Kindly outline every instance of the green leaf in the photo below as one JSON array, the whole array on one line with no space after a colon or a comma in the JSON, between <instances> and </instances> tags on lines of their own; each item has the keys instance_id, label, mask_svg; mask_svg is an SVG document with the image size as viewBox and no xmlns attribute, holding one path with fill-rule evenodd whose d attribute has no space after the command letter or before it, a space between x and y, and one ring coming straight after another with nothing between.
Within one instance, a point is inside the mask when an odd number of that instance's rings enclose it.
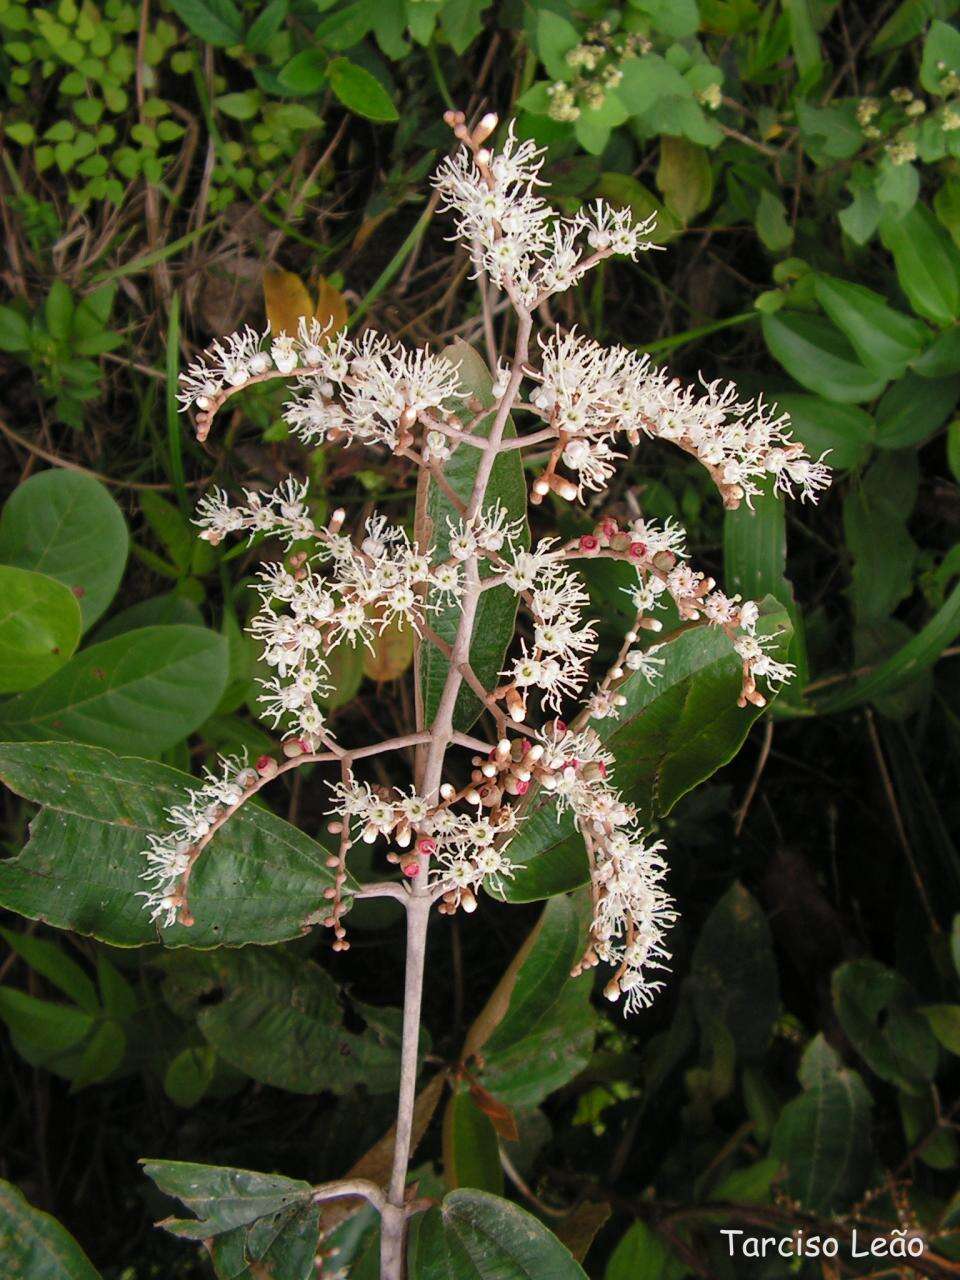
<instances>
[{"instance_id":1,"label":"green leaf","mask_svg":"<svg viewBox=\"0 0 960 1280\"><path fill-rule=\"evenodd\" d=\"M85 631L106 609L117 591L126 563L129 539L123 515L105 487L94 478L57 468L35 474L13 491L0 516L0 561L49 575L71 588L79 601Z\"/></svg>"},{"instance_id":2,"label":"green leaf","mask_svg":"<svg viewBox=\"0 0 960 1280\"><path fill-rule=\"evenodd\" d=\"M127 1049L127 1037L122 1027L114 1021L107 1019L99 1022L85 1046L75 1069L69 1075L74 1089L79 1089L108 1078L121 1066Z\"/></svg>"},{"instance_id":3,"label":"green leaf","mask_svg":"<svg viewBox=\"0 0 960 1280\"><path fill-rule=\"evenodd\" d=\"M781 311L775 314L766 314L761 317L762 330L770 352L798 383L817 394L842 403L857 403L875 398L884 388L888 379L865 368L857 359L855 352L841 332L828 321L806 313Z\"/></svg>"},{"instance_id":4,"label":"green leaf","mask_svg":"<svg viewBox=\"0 0 960 1280\"><path fill-rule=\"evenodd\" d=\"M482 15L490 6L491 0L444 0L443 4L439 6L443 31L455 53L461 56L483 29ZM406 12L410 12L409 5Z\"/></svg>"},{"instance_id":5,"label":"green leaf","mask_svg":"<svg viewBox=\"0 0 960 1280\"><path fill-rule=\"evenodd\" d=\"M289 5L287 0L270 0L250 26L244 38L244 46L251 53L263 53L286 19Z\"/></svg>"},{"instance_id":6,"label":"green leaf","mask_svg":"<svg viewBox=\"0 0 960 1280\"><path fill-rule=\"evenodd\" d=\"M22 1054L35 1064L43 1063L56 1070L56 1060L82 1043L95 1026L95 1018L79 1008L39 999L15 988L0 987L0 1018L6 1025Z\"/></svg>"},{"instance_id":7,"label":"green leaf","mask_svg":"<svg viewBox=\"0 0 960 1280\"><path fill-rule=\"evenodd\" d=\"M426 1277L436 1274L446 1280L528 1280L532 1277L548 1277L552 1280L586 1280L586 1274L569 1252L539 1220L512 1203L482 1191L460 1189L446 1194L440 1207L442 1231L431 1235L428 1248L418 1262Z\"/></svg>"},{"instance_id":8,"label":"green leaf","mask_svg":"<svg viewBox=\"0 0 960 1280\"><path fill-rule=\"evenodd\" d=\"M472 635L469 662L486 689L496 686L506 651L514 634L518 598L508 588L502 585L481 593ZM493 466L486 492L487 506L500 502L511 521L524 520L523 546L529 545L525 522L527 496L519 449L500 454ZM422 644L417 665L418 694L422 701L425 724L430 725L436 714L449 668L446 658L432 645ZM485 407L492 404L491 377L482 358L464 342L457 342L441 354L452 363L459 363L460 382L464 390L478 397ZM445 558L450 536L447 519L458 520L459 514L439 486L430 481L429 473L423 468L420 483L426 487L425 504L436 558ZM462 443L442 467L446 481L462 501L469 501L482 452ZM466 732L484 709L476 696L465 684L460 690L454 712L454 728ZM439 609L431 623L439 636L452 644L461 617L458 604ZM491 416L477 427L478 436L488 436L493 420ZM508 422L504 437L515 435L513 425ZM464 418L473 416L465 409Z\"/></svg>"},{"instance_id":9,"label":"green leaf","mask_svg":"<svg viewBox=\"0 0 960 1280\"><path fill-rule=\"evenodd\" d=\"M892 378L901 378L909 363L919 355L931 335L924 324L891 308L882 296L864 287L835 277L818 275L814 284L817 301L836 326L845 334L864 366L877 374Z\"/></svg>"},{"instance_id":10,"label":"green leaf","mask_svg":"<svg viewBox=\"0 0 960 1280\"><path fill-rule=\"evenodd\" d=\"M832 989L835 1010L845 1033L856 1050L876 1075L909 1093L917 1093L933 1078L937 1064L936 1040L921 1012L916 1009L916 998L909 984L900 974L871 959L863 959L840 966L833 974Z\"/></svg>"},{"instance_id":11,"label":"green leaf","mask_svg":"<svg viewBox=\"0 0 960 1280\"><path fill-rule=\"evenodd\" d=\"M790 648L790 658L797 668L796 678L783 690L782 699L789 702L799 702L807 676L807 667L802 616L795 603L792 585L786 578L786 504L768 482L763 491L752 499L752 510L743 504L738 508L724 513L724 581L728 591L740 593L745 599L759 600L769 595L776 599L790 617L793 633Z\"/></svg>"},{"instance_id":12,"label":"green leaf","mask_svg":"<svg viewBox=\"0 0 960 1280\"><path fill-rule=\"evenodd\" d=\"M944 651L960 634L960 584L951 593L932 620L895 654L863 678L855 682L848 688L816 700L816 710L822 714L841 712L895 690L912 681L936 662Z\"/></svg>"},{"instance_id":13,"label":"green leaf","mask_svg":"<svg viewBox=\"0 0 960 1280\"><path fill-rule=\"evenodd\" d=\"M100 1002L93 981L80 966L59 945L30 934L23 934L0 928L0 934L10 947L36 972L40 974L67 995L83 1010L89 1013L97 1013L100 1008Z\"/></svg>"},{"instance_id":14,"label":"green leaf","mask_svg":"<svg viewBox=\"0 0 960 1280\"><path fill-rule=\"evenodd\" d=\"M682 1280L691 1272L671 1252L660 1236L655 1233L642 1221L636 1221L620 1239L611 1256L604 1273L604 1280Z\"/></svg>"},{"instance_id":15,"label":"green leaf","mask_svg":"<svg viewBox=\"0 0 960 1280\"><path fill-rule=\"evenodd\" d=\"M921 1007L919 1011L927 1020L938 1042L953 1055L960 1056L960 1004L938 1004Z\"/></svg>"},{"instance_id":16,"label":"green leaf","mask_svg":"<svg viewBox=\"0 0 960 1280\"><path fill-rule=\"evenodd\" d=\"M617 783L627 800L638 805L647 822L667 814L679 799L737 753L760 710L736 706L741 687L741 664L724 633L698 624L668 637L658 655L665 663L652 684L639 673L631 675L617 688L627 699L618 720L606 719L595 724L600 736L615 754ZM552 800L531 794L531 808L505 852L515 867L514 879L506 881L502 897L509 901L531 901L575 888L588 880L584 849L569 813L557 820ZM761 631L781 637L775 654L782 659L789 640L789 622L783 610L776 609L763 617Z\"/></svg>"},{"instance_id":17,"label":"green leaf","mask_svg":"<svg viewBox=\"0 0 960 1280\"><path fill-rule=\"evenodd\" d=\"M960 398L960 375L943 378L922 377L914 373L908 373L890 386L876 407L876 445L884 449L903 449L922 444L944 426Z\"/></svg>"},{"instance_id":18,"label":"green leaf","mask_svg":"<svg viewBox=\"0 0 960 1280\"><path fill-rule=\"evenodd\" d=\"M740 1058L757 1058L767 1049L780 1006L779 983L768 922L757 902L740 883L736 882L714 907L698 938L691 963L690 981L694 1004L702 1026L707 1026L713 1018L719 1019L731 1034Z\"/></svg>"},{"instance_id":19,"label":"green leaf","mask_svg":"<svg viewBox=\"0 0 960 1280\"><path fill-rule=\"evenodd\" d=\"M920 74L920 83L927 92L937 96L952 96L952 91L942 86L944 77L960 72L960 32L951 24L935 19L930 25L924 43Z\"/></svg>"},{"instance_id":20,"label":"green leaf","mask_svg":"<svg viewBox=\"0 0 960 1280\"><path fill-rule=\"evenodd\" d=\"M783 8L788 18L791 43L798 71L802 77L807 77L818 70L821 65L821 54L820 45L814 24L811 0L783 0Z\"/></svg>"},{"instance_id":21,"label":"green leaf","mask_svg":"<svg viewBox=\"0 0 960 1280\"><path fill-rule=\"evenodd\" d=\"M787 1167L786 1189L806 1210L825 1212L846 1206L859 1196L867 1184L873 1161L870 1138L870 1097L858 1073L845 1069L823 1069L812 1081L801 1065L801 1080L806 1073L805 1091L783 1107L774 1130L770 1152ZM819 1035L805 1052L804 1063L822 1042Z\"/></svg>"},{"instance_id":22,"label":"green leaf","mask_svg":"<svg viewBox=\"0 0 960 1280\"><path fill-rule=\"evenodd\" d=\"M179 508L153 492L147 491L140 496L141 509L148 524L173 563L184 573L189 570L196 538L190 524Z\"/></svg>"},{"instance_id":23,"label":"green leaf","mask_svg":"<svg viewBox=\"0 0 960 1280\"><path fill-rule=\"evenodd\" d=\"M919 36L932 16L949 17L960 5L957 0L903 0L877 33L870 45L869 52L875 54L899 47Z\"/></svg>"},{"instance_id":24,"label":"green leaf","mask_svg":"<svg viewBox=\"0 0 960 1280\"><path fill-rule=\"evenodd\" d=\"M693 90L686 78L658 54L649 53L637 58L628 58L621 64L622 78L617 88L618 97L632 115L642 116L672 98L693 99Z\"/></svg>"},{"instance_id":25,"label":"green leaf","mask_svg":"<svg viewBox=\"0 0 960 1280\"><path fill-rule=\"evenodd\" d=\"M198 780L163 765L74 744L44 743L0 745L0 778L13 792L45 807L31 824L30 841L18 857L0 861L0 906L123 947L160 941L173 946L208 947L277 942L300 936L324 907L324 890L333 883L325 849L260 805L245 805L218 833L198 861L190 881L190 905L196 924L161 928L150 921L139 897L147 836L168 829L165 809L184 802L186 790L198 787Z\"/></svg>"},{"instance_id":26,"label":"green leaf","mask_svg":"<svg viewBox=\"0 0 960 1280\"><path fill-rule=\"evenodd\" d=\"M881 238L886 248L893 254L898 280L912 307L918 315L944 327L953 323L960 315L960 255L949 236L926 208L917 205L905 216L896 220L885 218L880 223Z\"/></svg>"},{"instance_id":27,"label":"green leaf","mask_svg":"<svg viewBox=\"0 0 960 1280\"><path fill-rule=\"evenodd\" d=\"M295 1093L312 1094L327 1090L341 1094L361 1083L372 1093L395 1091L399 1075L399 1023L396 1010L358 1010L372 1015L363 1033L345 1030L336 986L331 977L313 962L297 959L281 951L245 948L235 951L219 950L206 954L175 953L165 958L165 996L179 1015L195 1016L200 1032L222 1060L260 1082ZM386 1024L395 1019L395 1035Z\"/></svg>"},{"instance_id":28,"label":"green leaf","mask_svg":"<svg viewBox=\"0 0 960 1280\"><path fill-rule=\"evenodd\" d=\"M566 61L566 54L580 43L580 36L576 28L565 18L549 9L539 8L536 18L537 51L552 81L565 81L573 78L574 70Z\"/></svg>"},{"instance_id":29,"label":"green leaf","mask_svg":"<svg viewBox=\"0 0 960 1280\"><path fill-rule=\"evenodd\" d=\"M29 321L17 311L10 307L0 306L0 350L13 353L26 352L30 350L31 342L31 333Z\"/></svg>"},{"instance_id":30,"label":"green leaf","mask_svg":"<svg viewBox=\"0 0 960 1280\"><path fill-rule=\"evenodd\" d=\"M846 544L854 559L852 574L852 597L857 621L863 622L886 618L910 591L917 549L906 524L916 499L918 475L916 454L887 452L879 456L866 474L859 488L850 492L844 500L843 517Z\"/></svg>"},{"instance_id":31,"label":"green leaf","mask_svg":"<svg viewBox=\"0 0 960 1280\"><path fill-rule=\"evenodd\" d=\"M327 83L329 58L322 48L310 47L294 55L279 72L277 77L280 84L288 92L301 95L311 95L318 92Z\"/></svg>"},{"instance_id":32,"label":"green leaf","mask_svg":"<svg viewBox=\"0 0 960 1280\"><path fill-rule=\"evenodd\" d=\"M171 7L192 33L207 43L218 47L229 47L241 43L243 36L243 21L239 8L230 0L170 0Z\"/></svg>"},{"instance_id":33,"label":"green leaf","mask_svg":"<svg viewBox=\"0 0 960 1280\"><path fill-rule=\"evenodd\" d=\"M163 1084L164 1092L178 1107L189 1108L195 1106L205 1094L214 1077L217 1060L216 1050L208 1046L183 1049L170 1063L164 1075Z\"/></svg>"},{"instance_id":34,"label":"green leaf","mask_svg":"<svg viewBox=\"0 0 960 1280\"><path fill-rule=\"evenodd\" d=\"M668 206L685 225L708 207L713 193L713 175L708 153L704 147L696 145L683 138L664 136L660 138L660 158L656 180Z\"/></svg>"},{"instance_id":35,"label":"green leaf","mask_svg":"<svg viewBox=\"0 0 960 1280\"><path fill-rule=\"evenodd\" d=\"M86 648L44 683L9 700L0 710L0 733L11 739L61 739L154 755L174 745L196 729L213 713L223 692L227 674L227 647L224 638L204 628L181 626L146 627Z\"/></svg>"},{"instance_id":36,"label":"green leaf","mask_svg":"<svg viewBox=\"0 0 960 1280\"><path fill-rule=\"evenodd\" d=\"M29 689L45 680L63 667L71 657L80 639L81 615L79 604L70 589L52 577L7 565L0 565L0 693L12 693Z\"/></svg>"},{"instance_id":37,"label":"green leaf","mask_svg":"<svg viewBox=\"0 0 960 1280\"><path fill-rule=\"evenodd\" d=\"M173 591L131 605L112 616L96 630L95 639L100 642L131 631L154 626L204 626L203 616L198 606L185 596Z\"/></svg>"},{"instance_id":38,"label":"green leaf","mask_svg":"<svg viewBox=\"0 0 960 1280\"><path fill-rule=\"evenodd\" d=\"M464 1087L458 1085L451 1094L443 1118L443 1171L445 1184L452 1189L468 1187L502 1195L504 1185L497 1134L491 1121Z\"/></svg>"},{"instance_id":39,"label":"green leaf","mask_svg":"<svg viewBox=\"0 0 960 1280\"><path fill-rule=\"evenodd\" d=\"M51 1216L32 1206L12 1183L0 1179L0 1254L3 1258L7 1280L102 1280L100 1276L74 1238Z\"/></svg>"},{"instance_id":40,"label":"green leaf","mask_svg":"<svg viewBox=\"0 0 960 1280\"><path fill-rule=\"evenodd\" d=\"M334 93L343 105L355 113L376 122L390 123L399 119L397 108L382 84L364 68L341 56L330 62L327 68L327 74Z\"/></svg>"},{"instance_id":41,"label":"green leaf","mask_svg":"<svg viewBox=\"0 0 960 1280\"><path fill-rule=\"evenodd\" d=\"M774 195L765 189L760 192L755 222L758 236L766 248L773 253L783 253L790 247L794 238L794 230L787 220L785 205Z\"/></svg>"},{"instance_id":42,"label":"green leaf","mask_svg":"<svg viewBox=\"0 0 960 1280\"><path fill-rule=\"evenodd\" d=\"M871 451L875 434L875 424L869 413L856 406L829 401L817 396L791 392L778 394L777 401L779 408L790 414L792 432L803 443L810 454L817 456L829 450L827 461L831 467L841 469L853 468L865 462Z\"/></svg>"},{"instance_id":43,"label":"green leaf","mask_svg":"<svg viewBox=\"0 0 960 1280\"><path fill-rule=\"evenodd\" d=\"M481 1084L499 1100L512 1107L530 1110L585 1069L593 1050L598 1021L590 1003L590 982L571 976L571 969L585 950L587 895L553 897L547 904L533 934L521 953L523 958L514 975L512 965L507 980L513 979L506 1008L490 1034L477 1045L473 1029L467 1039L463 1054L482 1051L482 1067L477 1074Z\"/></svg>"},{"instance_id":44,"label":"green leaf","mask_svg":"<svg viewBox=\"0 0 960 1280\"><path fill-rule=\"evenodd\" d=\"M275 1216L260 1219L250 1225L217 1235L212 1242L211 1254L215 1271L222 1280L259 1280L268 1276L272 1280L311 1280L316 1268L318 1240L321 1236L320 1205L307 1202L296 1204Z\"/></svg>"},{"instance_id":45,"label":"green leaf","mask_svg":"<svg viewBox=\"0 0 960 1280\"><path fill-rule=\"evenodd\" d=\"M70 338L74 311L74 302L71 292L63 280L55 279L44 303L44 317L47 329L51 336L59 342L64 343ZM66 120L59 123L66 125Z\"/></svg>"},{"instance_id":46,"label":"green leaf","mask_svg":"<svg viewBox=\"0 0 960 1280\"><path fill-rule=\"evenodd\" d=\"M311 1193L310 1184L275 1174L263 1174L241 1169L165 1160L141 1160L142 1167L163 1194L180 1200L196 1217L191 1220L167 1220L162 1224L174 1234L187 1238L202 1240L274 1215L307 1202Z\"/></svg>"},{"instance_id":47,"label":"green leaf","mask_svg":"<svg viewBox=\"0 0 960 1280\"><path fill-rule=\"evenodd\" d=\"M960 324L943 331L912 364L912 370L922 377L937 378L945 377L960 373Z\"/></svg>"}]
</instances>

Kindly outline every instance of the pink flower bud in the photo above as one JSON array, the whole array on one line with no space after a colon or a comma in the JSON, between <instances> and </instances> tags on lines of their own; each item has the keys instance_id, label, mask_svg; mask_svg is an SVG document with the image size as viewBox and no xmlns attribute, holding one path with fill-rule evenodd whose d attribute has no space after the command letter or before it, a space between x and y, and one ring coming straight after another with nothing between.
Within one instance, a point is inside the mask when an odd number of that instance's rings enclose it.
<instances>
[{"instance_id":1,"label":"pink flower bud","mask_svg":"<svg viewBox=\"0 0 960 1280\"><path fill-rule=\"evenodd\" d=\"M599 549L600 545L599 539L592 535L582 535L579 541L580 549L587 554L591 554L595 552Z\"/></svg>"}]
</instances>

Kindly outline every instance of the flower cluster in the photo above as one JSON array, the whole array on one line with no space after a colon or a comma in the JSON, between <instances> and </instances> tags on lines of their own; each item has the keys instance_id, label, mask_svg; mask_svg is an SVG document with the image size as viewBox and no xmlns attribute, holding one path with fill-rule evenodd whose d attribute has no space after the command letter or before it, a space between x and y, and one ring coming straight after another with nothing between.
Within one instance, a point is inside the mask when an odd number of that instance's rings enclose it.
<instances>
[{"instance_id":1,"label":"flower cluster","mask_svg":"<svg viewBox=\"0 0 960 1280\"><path fill-rule=\"evenodd\" d=\"M162 835L148 834L148 848L143 852L148 868L139 876L151 887L137 895L144 898L151 920L160 920L163 927L169 927L179 920L186 925L192 922L186 909L185 880L200 850L218 826L260 782L261 776L257 769L248 767L238 757L220 757L217 771L205 769L202 784L187 792L182 803L166 810L170 827Z\"/></svg>"},{"instance_id":2,"label":"flower cluster","mask_svg":"<svg viewBox=\"0 0 960 1280\"><path fill-rule=\"evenodd\" d=\"M541 340L540 371L530 374L540 382L530 401L557 431L558 441L550 466L533 488L542 498L552 487L565 496L583 497L584 491L603 489L613 473L618 455L611 447L619 432L635 444L642 434L671 441L688 451L710 470L729 506L759 494L762 481L770 475L777 491L792 494L795 485L802 498L814 498L829 482L829 472L822 459L813 462L789 432L789 418L758 400L743 400L733 383L705 383L701 391L683 386L664 369L655 367L648 356L621 346L606 348L574 331L562 332L559 328ZM551 480L559 461L576 477L569 494Z\"/></svg>"},{"instance_id":3,"label":"flower cluster","mask_svg":"<svg viewBox=\"0 0 960 1280\"><path fill-rule=\"evenodd\" d=\"M635 258L638 252L655 247L643 237L652 229L654 218L636 225L628 209L616 209L602 201L570 218L560 218L538 192L545 153L531 141L518 142L512 123L502 149L495 155L480 144L496 127L496 116L483 121L471 136L454 113L448 113L457 133L468 144L440 164L434 182L447 208L457 214L457 236L471 247L475 268L531 309L552 294L568 289L599 259L617 253Z\"/></svg>"}]
</instances>

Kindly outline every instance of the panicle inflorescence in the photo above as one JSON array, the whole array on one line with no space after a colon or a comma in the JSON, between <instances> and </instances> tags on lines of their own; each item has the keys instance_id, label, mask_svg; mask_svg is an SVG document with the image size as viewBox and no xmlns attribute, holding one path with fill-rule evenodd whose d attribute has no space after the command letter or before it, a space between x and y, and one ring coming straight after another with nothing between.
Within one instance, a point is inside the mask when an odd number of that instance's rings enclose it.
<instances>
[{"instance_id":1,"label":"panicle inflorescence","mask_svg":"<svg viewBox=\"0 0 960 1280\"><path fill-rule=\"evenodd\" d=\"M672 637L659 638L667 620L722 632L742 667L740 706L758 706L793 673L764 629L757 603L730 595L689 562L682 529L671 520L598 518L572 538L548 534L529 546L526 522L486 495L492 464L503 449L537 447L548 455L531 484L530 499L580 501L607 488L625 449L645 438L671 441L704 464L730 508L768 490L815 500L830 478L823 460L809 458L780 411L720 380L685 387L643 353L624 346L604 347L574 330L553 325L530 347L533 311L607 257L649 251L651 225L601 200L562 218L544 198L543 153L509 126L497 153L488 144L498 124L490 115L470 130L462 114L446 116L462 146L440 165L434 182L483 283L505 291L518 319L515 351L495 363L486 400L464 389L457 361L368 330L355 338L302 318L295 334L243 330L218 341L181 377L181 403L194 410L201 439L229 396L254 383L283 378L293 388L282 415L294 435L311 447L327 442L363 445L404 458L440 484L455 512L438 531L419 519L415 534L375 513L347 532L343 510L319 522L305 484L291 478L271 492L243 491L241 502L214 488L198 503L197 524L212 545L233 534L276 544L282 553L261 565L253 585L260 603L249 625L271 675L260 681L262 716L282 734L281 761L268 753L251 765L227 759L170 811L170 831L149 837L144 897L161 926L191 922L186 890L196 858L239 805L277 774L307 761L339 764L340 780L332 785L329 828L341 845L328 859L333 881L318 915L344 950L348 850L356 842L381 845L411 891L430 894L442 913L475 910L480 888L501 892L515 873L510 843L536 793L572 815L589 857L593 911L588 944L576 972L604 961L616 969L604 991L631 1009L650 1003L667 960L665 933L677 914L665 887L664 845L643 832L638 812L613 785L614 760L604 740L643 683L661 680ZM350 751L337 743L325 709L332 679L329 655L340 644L372 646L385 627L412 627L419 644L435 647L449 664L447 711L413 735ZM523 622L494 688L485 687L470 665L470 632L450 644L430 624L453 609L473 622L481 593L494 587L514 593ZM579 562L594 557L628 564L636 575L625 589L635 618L611 667L596 681L597 631ZM407 789L357 777L357 756L416 746L415 785ZM469 686L493 721L494 743L453 732L452 708L462 682ZM457 496L443 475L443 464L458 451L475 451L477 480L468 501ZM525 434L504 436L510 413L533 420ZM471 751L469 767L445 760L454 745Z\"/></svg>"}]
</instances>

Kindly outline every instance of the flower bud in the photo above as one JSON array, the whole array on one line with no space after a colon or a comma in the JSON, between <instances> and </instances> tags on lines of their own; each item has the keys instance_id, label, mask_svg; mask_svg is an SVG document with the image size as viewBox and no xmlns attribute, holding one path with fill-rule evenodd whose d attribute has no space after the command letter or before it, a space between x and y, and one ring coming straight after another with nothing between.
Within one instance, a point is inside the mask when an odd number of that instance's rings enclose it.
<instances>
[{"instance_id":1,"label":"flower bud","mask_svg":"<svg viewBox=\"0 0 960 1280\"><path fill-rule=\"evenodd\" d=\"M269 779L276 775L279 767L276 760L272 757L267 755L262 755L257 760L255 766L260 777Z\"/></svg>"}]
</instances>

